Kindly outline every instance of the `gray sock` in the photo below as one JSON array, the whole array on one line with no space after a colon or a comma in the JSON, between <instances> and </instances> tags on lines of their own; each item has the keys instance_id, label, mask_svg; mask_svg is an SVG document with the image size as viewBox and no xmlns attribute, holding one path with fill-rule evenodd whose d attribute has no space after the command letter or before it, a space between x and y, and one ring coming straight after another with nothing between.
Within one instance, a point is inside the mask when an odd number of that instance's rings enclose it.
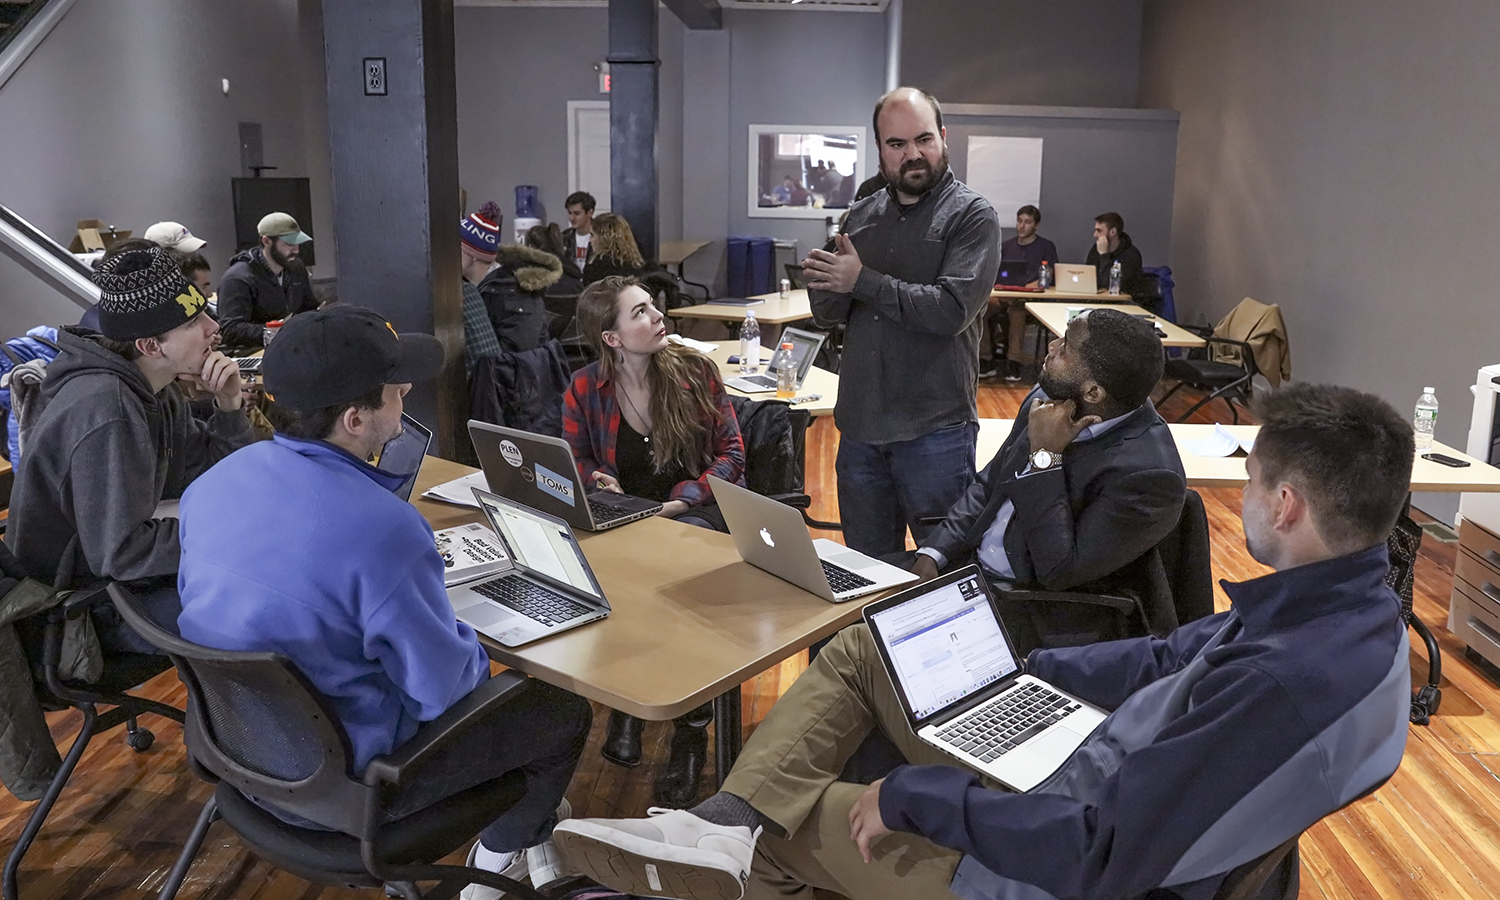
<instances>
[{"instance_id":1,"label":"gray sock","mask_svg":"<svg viewBox=\"0 0 1500 900\"><path fill-rule=\"evenodd\" d=\"M738 826L753 829L763 826L772 831L778 831L767 818L758 811L747 801L735 795L720 791L688 811L694 815L711 823L729 827Z\"/></svg>"}]
</instances>

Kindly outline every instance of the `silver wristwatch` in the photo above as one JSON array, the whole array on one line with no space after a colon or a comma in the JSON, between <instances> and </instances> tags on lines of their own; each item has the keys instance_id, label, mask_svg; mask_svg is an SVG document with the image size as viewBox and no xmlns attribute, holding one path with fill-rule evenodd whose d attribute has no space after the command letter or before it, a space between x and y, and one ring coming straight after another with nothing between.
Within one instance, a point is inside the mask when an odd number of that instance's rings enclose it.
<instances>
[{"instance_id":1,"label":"silver wristwatch","mask_svg":"<svg viewBox=\"0 0 1500 900\"><path fill-rule=\"evenodd\" d=\"M1041 449L1033 453L1030 458L1031 466L1033 470L1044 470L1052 468L1060 464L1062 455L1053 453L1045 449Z\"/></svg>"}]
</instances>

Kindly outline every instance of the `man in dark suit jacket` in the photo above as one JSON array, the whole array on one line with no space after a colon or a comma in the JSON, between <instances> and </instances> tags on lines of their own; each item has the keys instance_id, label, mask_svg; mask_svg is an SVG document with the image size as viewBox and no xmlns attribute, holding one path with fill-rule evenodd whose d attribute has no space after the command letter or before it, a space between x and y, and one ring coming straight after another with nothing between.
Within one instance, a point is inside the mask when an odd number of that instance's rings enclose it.
<instances>
[{"instance_id":1,"label":"man in dark suit jacket","mask_svg":"<svg viewBox=\"0 0 1500 900\"><path fill-rule=\"evenodd\" d=\"M993 581L1024 587L1106 593L1128 588L1143 597L1150 592L1150 571L1141 562L1178 524L1186 492L1185 473L1169 429L1148 398L1163 369L1162 347L1151 323L1111 309L1094 309L1072 321L1064 335L1051 343L1034 392L1026 399L1007 441L918 551L912 571L929 578L941 569L977 561ZM1020 631L1018 644L1036 639Z\"/></svg>"}]
</instances>

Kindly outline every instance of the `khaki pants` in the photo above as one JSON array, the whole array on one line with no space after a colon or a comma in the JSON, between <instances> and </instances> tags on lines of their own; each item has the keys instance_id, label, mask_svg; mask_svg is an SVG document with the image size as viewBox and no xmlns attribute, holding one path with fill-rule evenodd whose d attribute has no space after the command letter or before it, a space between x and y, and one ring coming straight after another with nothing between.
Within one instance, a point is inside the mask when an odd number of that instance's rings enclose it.
<instances>
[{"instance_id":1,"label":"khaki pants","mask_svg":"<svg viewBox=\"0 0 1500 900\"><path fill-rule=\"evenodd\" d=\"M809 897L814 886L855 898L950 898L948 885L962 855L915 835L897 832L878 841L873 848L874 862L865 864L850 836L849 811L866 786L836 782L846 762L875 727L883 729L911 764L951 764L951 759L912 734L867 626L860 624L841 630L775 706L753 734L722 789L745 800L780 828L781 835L764 834L759 841L746 898Z\"/></svg>"}]
</instances>

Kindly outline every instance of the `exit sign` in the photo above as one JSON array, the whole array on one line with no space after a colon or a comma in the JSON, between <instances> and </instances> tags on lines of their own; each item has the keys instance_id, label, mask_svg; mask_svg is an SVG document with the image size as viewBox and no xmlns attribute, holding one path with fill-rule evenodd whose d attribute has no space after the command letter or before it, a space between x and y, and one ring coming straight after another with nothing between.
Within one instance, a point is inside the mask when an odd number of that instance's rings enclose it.
<instances>
[{"instance_id":1,"label":"exit sign","mask_svg":"<svg viewBox=\"0 0 1500 900\"><path fill-rule=\"evenodd\" d=\"M611 90L611 80L609 62L599 62L595 67L599 75L599 93L609 93Z\"/></svg>"}]
</instances>

